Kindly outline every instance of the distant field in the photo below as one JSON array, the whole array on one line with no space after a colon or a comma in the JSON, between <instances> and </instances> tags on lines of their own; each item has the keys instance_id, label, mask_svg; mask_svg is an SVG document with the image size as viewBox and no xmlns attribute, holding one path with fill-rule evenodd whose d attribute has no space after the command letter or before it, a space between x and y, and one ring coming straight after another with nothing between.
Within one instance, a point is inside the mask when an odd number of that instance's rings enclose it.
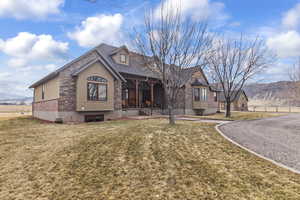
<instances>
[{"instance_id":1,"label":"distant field","mask_svg":"<svg viewBox=\"0 0 300 200\"><path fill-rule=\"evenodd\" d=\"M294 106L290 106L289 107L288 102L278 100L278 99L265 100L257 99L250 99L248 105L248 107L249 111L262 112L285 112L300 113L300 107Z\"/></svg>"},{"instance_id":2,"label":"distant field","mask_svg":"<svg viewBox=\"0 0 300 200\"><path fill-rule=\"evenodd\" d=\"M31 115L31 104L30 106L26 105L0 105L0 121L3 120L9 119L22 116L27 116Z\"/></svg>"},{"instance_id":3,"label":"distant field","mask_svg":"<svg viewBox=\"0 0 300 200\"><path fill-rule=\"evenodd\" d=\"M0 113L11 113L26 112L30 112L32 111L31 106L32 105L0 105Z\"/></svg>"}]
</instances>

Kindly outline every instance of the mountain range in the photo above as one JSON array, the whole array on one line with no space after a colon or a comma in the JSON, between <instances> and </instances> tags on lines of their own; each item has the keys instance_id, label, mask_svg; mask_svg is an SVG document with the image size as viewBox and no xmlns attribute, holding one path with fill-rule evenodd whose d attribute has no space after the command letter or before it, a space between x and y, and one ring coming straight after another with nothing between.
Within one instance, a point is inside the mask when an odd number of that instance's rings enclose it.
<instances>
[{"instance_id":1,"label":"mountain range","mask_svg":"<svg viewBox=\"0 0 300 200\"><path fill-rule=\"evenodd\" d=\"M296 88L297 84L300 84L300 82L282 81L278 81L280 82L264 83L254 83L247 85L246 85L244 89L249 99L253 101L261 100L263 102L268 102L271 104L282 105L286 105L291 104L295 106L300 106L300 98L295 98L296 94L295 93L295 89L293 88Z\"/></svg>"}]
</instances>

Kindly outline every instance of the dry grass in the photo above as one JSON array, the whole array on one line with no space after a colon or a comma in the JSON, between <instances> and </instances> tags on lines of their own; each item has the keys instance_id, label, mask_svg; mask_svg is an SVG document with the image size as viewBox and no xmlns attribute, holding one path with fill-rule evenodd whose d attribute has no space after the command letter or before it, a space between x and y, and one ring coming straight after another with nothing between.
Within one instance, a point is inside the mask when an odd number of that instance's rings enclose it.
<instances>
[{"instance_id":1,"label":"dry grass","mask_svg":"<svg viewBox=\"0 0 300 200\"><path fill-rule=\"evenodd\" d=\"M217 113L212 115L204 116L187 116L189 117L205 119L224 120L229 120L233 121L238 120L250 120L266 118L280 116L286 115L282 113L275 113L257 112L231 112L231 116L230 118L226 118L225 115L225 113L221 112L222 113Z\"/></svg>"},{"instance_id":2,"label":"dry grass","mask_svg":"<svg viewBox=\"0 0 300 200\"><path fill-rule=\"evenodd\" d=\"M30 116L31 114L31 112L23 113L1 113L0 111L0 121L3 120L13 119L17 117L19 117Z\"/></svg>"},{"instance_id":3,"label":"dry grass","mask_svg":"<svg viewBox=\"0 0 300 200\"><path fill-rule=\"evenodd\" d=\"M278 167L254 156L229 143L215 132L213 125L182 121L173 127L168 126L165 120L118 121L73 125L62 125L42 123L26 118L0 121L0 199L53 199L57 200L90 199L128 199L132 200L151 199L188 199L193 200L206 199L237 200L246 199L279 199L300 199L300 176Z\"/></svg>"}]
</instances>

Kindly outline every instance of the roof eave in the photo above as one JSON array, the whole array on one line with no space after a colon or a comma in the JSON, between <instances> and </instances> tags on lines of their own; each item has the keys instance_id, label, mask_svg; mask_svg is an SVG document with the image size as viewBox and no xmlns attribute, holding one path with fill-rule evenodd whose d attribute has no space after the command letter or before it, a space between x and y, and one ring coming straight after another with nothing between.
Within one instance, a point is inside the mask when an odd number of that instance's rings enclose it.
<instances>
[{"instance_id":1,"label":"roof eave","mask_svg":"<svg viewBox=\"0 0 300 200\"><path fill-rule=\"evenodd\" d=\"M105 67L109 66L109 70L110 69L118 76L121 81L126 82L127 82L123 76L117 71L113 68L110 62L102 55L101 51L100 51L97 49L95 49L95 50L104 62L103 63L104 65L108 65Z\"/></svg>"},{"instance_id":2,"label":"roof eave","mask_svg":"<svg viewBox=\"0 0 300 200\"><path fill-rule=\"evenodd\" d=\"M30 86L29 85L29 89L34 88L54 78L59 75L59 72L55 71L56 72L53 72L45 77L34 83Z\"/></svg>"}]
</instances>

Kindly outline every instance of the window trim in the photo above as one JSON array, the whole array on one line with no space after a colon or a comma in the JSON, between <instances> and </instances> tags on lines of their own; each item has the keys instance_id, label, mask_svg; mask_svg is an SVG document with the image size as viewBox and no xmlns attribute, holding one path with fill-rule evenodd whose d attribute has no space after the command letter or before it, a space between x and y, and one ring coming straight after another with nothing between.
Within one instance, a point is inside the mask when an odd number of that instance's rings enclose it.
<instances>
[{"instance_id":1,"label":"window trim","mask_svg":"<svg viewBox=\"0 0 300 200\"><path fill-rule=\"evenodd\" d=\"M87 101L94 101L107 102L108 100L108 85L104 83L100 83L94 82L89 81L88 83L87 81ZM90 99L89 90L89 84L95 84L96 86L97 92L96 90L97 96L97 98L95 99ZM105 98L100 98L99 95L99 90L100 86L99 88L100 84L101 86L105 86Z\"/></svg>"},{"instance_id":2,"label":"window trim","mask_svg":"<svg viewBox=\"0 0 300 200\"><path fill-rule=\"evenodd\" d=\"M43 101L45 98L45 84L42 84L42 95L41 96Z\"/></svg>"},{"instance_id":3,"label":"window trim","mask_svg":"<svg viewBox=\"0 0 300 200\"><path fill-rule=\"evenodd\" d=\"M207 101L208 97L207 99L207 88L202 88L202 101Z\"/></svg>"},{"instance_id":4,"label":"window trim","mask_svg":"<svg viewBox=\"0 0 300 200\"><path fill-rule=\"evenodd\" d=\"M108 83L107 79L104 78L100 76L95 75L93 76L89 76L87 79L87 101L99 101L104 102L108 101ZM90 84L92 84L96 85L96 93L97 95L95 99L90 98L90 94L89 87ZM103 86L105 86L105 98L100 98L100 85Z\"/></svg>"}]
</instances>

